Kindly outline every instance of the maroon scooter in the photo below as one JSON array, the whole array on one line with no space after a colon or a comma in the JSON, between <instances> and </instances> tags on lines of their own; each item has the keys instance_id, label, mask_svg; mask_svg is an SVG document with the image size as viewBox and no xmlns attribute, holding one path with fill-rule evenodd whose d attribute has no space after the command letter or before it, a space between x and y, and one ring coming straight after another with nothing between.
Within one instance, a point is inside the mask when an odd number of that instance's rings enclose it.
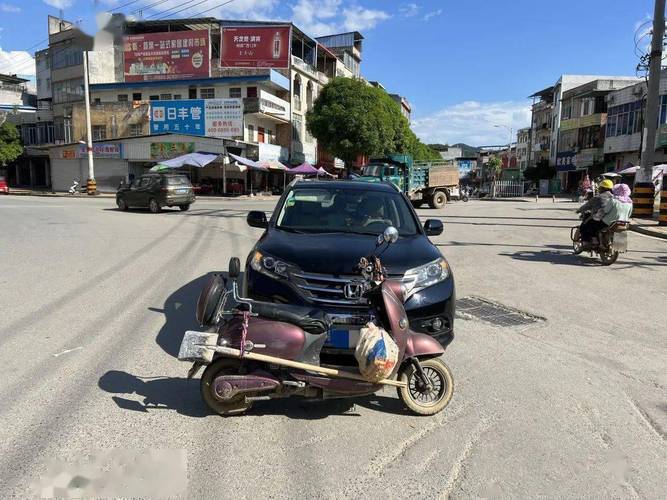
<instances>
[{"instance_id":1,"label":"maroon scooter","mask_svg":"<svg viewBox=\"0 0 667 500\"><path fill-rule=\"evenodd\" d=\"M249 409L254 402L295 396L312 399L355 397L372 394L387 386L395 387L400 398L410 411L418 415L433 415L444 409L451 399L453 392L453 376L442 358L445 349L431 336L411 331L404 306L404 289L399 282L387 279L379 255L398 239L398 230L389 226L378 238L375 250L370 256L361 259L358 268L360 278L357 284L363 287L368 304L371 321L388 332L398 347L398 361L390 376L377 382L366 381L357 370L320 363L320 353L331 325L326 313L315 308L260 302L238 297L238 281L240 262L238 258L230 259L229 276L232 291L227 289L224 279L219 274L213 277L201 293L197 307L197 319L208 331L189 331L185 333L178 356L180 360L194 363L188 374L188 378L194 377L201 367L206 366L200 385L202 397L211 409L221 415L240 414ZM236 306L225 310L231 296Z\"/></svg>"}]
</instances>

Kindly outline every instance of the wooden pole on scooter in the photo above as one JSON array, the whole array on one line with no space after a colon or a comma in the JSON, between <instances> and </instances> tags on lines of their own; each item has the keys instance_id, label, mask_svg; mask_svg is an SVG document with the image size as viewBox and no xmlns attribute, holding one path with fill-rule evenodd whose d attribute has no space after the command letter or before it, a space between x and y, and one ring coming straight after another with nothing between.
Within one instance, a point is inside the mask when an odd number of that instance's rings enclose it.
<instances>
[{"instance_id":1,"label":"wooden pole on scooter","mask_svg":"<svg viewBox=\"0 0 667 500\"><path fill-rule=\"evenodd\" d=\"M360 374L342 370L304 363L252 352L245 352L242 357L247 359L300 369L319 373L331 376L367 382L382 385L387 385L397 387L406 387L407 383L395 380L385 379L375 382L369 382ZM229 356L241 358L241 353L239 349L217 346L213 348L216 352Z\"/></svg>"}]
</instances>

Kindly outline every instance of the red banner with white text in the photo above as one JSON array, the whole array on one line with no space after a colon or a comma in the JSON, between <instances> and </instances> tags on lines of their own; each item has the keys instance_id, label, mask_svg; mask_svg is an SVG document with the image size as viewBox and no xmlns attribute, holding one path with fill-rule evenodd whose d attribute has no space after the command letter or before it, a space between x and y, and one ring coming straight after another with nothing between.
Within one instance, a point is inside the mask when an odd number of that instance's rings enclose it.
<instances>
[{"instance_id":1,"label":"red banner with white text","mask_svg":"<svg viewBox=\"0 0 667 500\"><path fill-rule=\"evenodd\" d=\"M244 26L242 27L222 27L221 32L221 68L270 68L285 69L290 67L291 26L260 26L252 27Z\"/></svg>"}]
</instances>

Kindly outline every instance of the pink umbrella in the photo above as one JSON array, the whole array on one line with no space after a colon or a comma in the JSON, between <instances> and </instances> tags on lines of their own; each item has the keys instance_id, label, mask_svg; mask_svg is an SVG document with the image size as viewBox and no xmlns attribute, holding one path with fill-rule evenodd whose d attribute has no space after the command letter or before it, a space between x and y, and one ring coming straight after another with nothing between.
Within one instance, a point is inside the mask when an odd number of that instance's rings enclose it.
<instances>
[{"instance_id":1,"label":"pink umbrella","mask_svg":"<svg viewBox=\"0 0 667 500\"><path fill-rule=\"evenodd\" d=\"M287 170L288 173L293 174L310 175L314 175L318 174L318 170L307 162L304 163L294 168Z\"/></svg>"}]
</instances>

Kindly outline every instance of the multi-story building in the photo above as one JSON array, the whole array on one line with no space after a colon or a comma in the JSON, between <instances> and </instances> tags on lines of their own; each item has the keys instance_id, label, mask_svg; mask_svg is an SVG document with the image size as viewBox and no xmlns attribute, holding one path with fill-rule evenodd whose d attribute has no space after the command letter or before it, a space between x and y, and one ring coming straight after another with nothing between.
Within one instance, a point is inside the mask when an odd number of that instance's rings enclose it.
<instances>
[{"instance_id":1,"label":"multi-story building","mask_svg":"<svg viewBox=\"0 0 667 500\"><path fill-rule=\"evenodd\" d=\"M402 115L410 122L411 114L411 106L408 100L404 97L398 94L388 94L400 107Z\"/></svg>"},{"instance_id":2,"label":"multi-story building","mask_svg":"<svg viewBox=\"0 0 667 500\"><path fill-rule=\"evenodd\" d=\"M317 147L317 142L306 130L306 115L323 86L335 76L359 76L363 36L356 31L317 39L308 36L296 26L286 22L222 21L212 18L142 21L129 21L115 14L109 23L119 31L113 36L94 39L84 34L67 21L49 17L49 48L37 54L39 102L43 102L45 134L36 134L30 144L72 144L86 139L85 112L83 97L83 51L88 51L91 109L92 140L101 141L168 133L215 137L231 152L255 161L272 160L295 164L305 161L331 168L341 167L340 162ZM208 117L215 113L223 115L221 99L233 108L234 117L208 123ZM56 154L65 154L57 160L79 160L78 153L70 153L70 148L57 148ZM173 61L174 49L188 54L184 61ZM263 49L274 50L263 59L254 53ZM27 135L40 123L24 124ZM239 50L231 55L223 50L223 36L227 52L232 45ZM192 121L193 117L202 118L205 113L207 118L206 124ZM220 175L219 169L204 174ZM184 71L184 62L191 70Z\"/></svg>"},{"instance_id":3,"label":"multi-story building","mask_svg":"<svg viewBox=\"0 0 667 500\"><path fill-rule=\"evenodd\" d=\"M530 139L529 157L528 166L533 167L541 162L549 160L549 155L551 140L551 131L552 123L554 91L553 85L537 92L530 96L533 100Z\"/></svg>"},{"instance_id":4,"label":"multi-story building","mask_svg":"<svg viewBox=\"0 0 667 500\"><path fill-rule=\"evenodd\" d=\"M606 168L604 164L604 146L605 128L607 121L607 108L606 95L613 91L630 86L637 82L636 78L600 78L563 92L561 100L561 116L559 137L557 146L556 165L563 190L575 190L579 180L587 173L594 175L600 174Z\"/></svg>"},{"instance_id":5,"label":"multi-story building","mask_svg":"<svg viewBox=\"0 0 667 500\"><path fill-rule=\"evenodd\" d=\"M517 166L521 172L528 167L530 151L530 144L531 130L530 126L525 128L522 128L517 131L516 160Z\"/></svg>"},{"instance_id":6,"label":"multi-story building","mask_svg":"<svg viewBox=\"0 0 667 500\"><path fill-rule=\"evenodd\" d=\"M645 81L611 92L607 95L607 123L604 144L604 152L605 160L616 170L639 165L643 146L642 139L646 107L646 99L647 91ZM654 161L656 165L667 163L667 70L662 70L660 84L660 96L658 116L659 126L656 136Z\"/></svg>"}]
</instances>

